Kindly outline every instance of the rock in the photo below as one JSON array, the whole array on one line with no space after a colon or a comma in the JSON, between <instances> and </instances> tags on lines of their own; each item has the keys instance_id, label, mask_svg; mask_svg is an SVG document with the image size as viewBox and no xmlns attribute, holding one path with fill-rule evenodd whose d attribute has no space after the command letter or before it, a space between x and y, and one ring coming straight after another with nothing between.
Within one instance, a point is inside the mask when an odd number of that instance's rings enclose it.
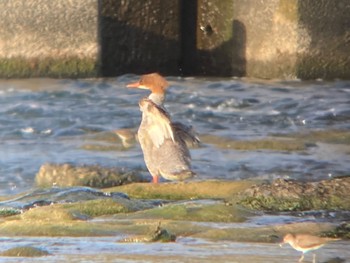
<instances>
[{"instance_id":1,"label":"rock","mask_svg":"<svg viewBox=\"0 0 350 263\"><path fill-rule=\"evenodd\" d=\"M240 198L239 203L243 205L254 209L280 211L292 211L326 209L334 210L341 209L347 210L350 209L350 177L343 177L330 180L325 180L317 182L303 182L291 180L277 179L271 183L256 185L244 191Z\"/></svg>"},{"instance_id":2,"label":"rock","mask_svg":"<svg viewBox=\"0 0 350 263\"><path fill-rule=\"evenodd\" d=\"M142 236L138 236L124 239L122 242L175 242L176 240L176 235L175 235L171 233L167 230L161 227L161 223L160 221L156 229L156 230L148 235Z\"/></svg>"},{"instance_id":3,"label":"rock","mask_svg":"<svg viewBox=\"0 0 350 263\"><path fill-rule=\"evenodd\" d=\"M124 168L105 168L98 166L76 166L69 164L43 164L41 167L35 178L36 185L39 187L45 187L58 186L62 187L77 186L87 186L100 188L116 186L136 182L143 182L148 181L138 172L128 170Z\"/></svg>"},{"instance_id":4,"label":"rock","mask_svg":"<svg viewBox=\"0 0 350 263\"><path fill-rule=\"evenodd\" d=\"M0 252L0 256L7 257L38 257L50 255L49 252L46 251L42 249L29 246L20 246L22 247L17 247L10 249L7 250L1 253Z\"/></svg>"},{"instance_id":5,"label":"rock","mask_svg":"<svg viewBox=\"0 0 350 263\"><path fill-rule=\"evenodd\" d=\"M0 210L7 211L20 211L22 212L34 208L45 206L50 206L54 204L63 204L72 210L80 212L89 216L93 216L123 212L135 211L152 208L163 204L163 202L156 200L131 200L126 194L114 192L112 193L103 192L89 187L72 187L68 188L61 188L39 189L14 199L0 202Z\"/></svg>"}]
</instances>

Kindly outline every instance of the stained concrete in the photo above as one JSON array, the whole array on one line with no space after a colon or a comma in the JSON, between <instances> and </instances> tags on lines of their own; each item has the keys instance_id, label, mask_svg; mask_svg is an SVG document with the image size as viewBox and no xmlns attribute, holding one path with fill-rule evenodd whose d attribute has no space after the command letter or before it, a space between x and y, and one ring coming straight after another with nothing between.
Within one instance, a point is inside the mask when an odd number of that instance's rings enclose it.
<instances>
[{"instance_id":1,"label":"stained concrete","mask_svg":"<svg viewBox=\"0 0 350 263\"><path fill-rule=\"evenodd\" d=\"M0 76L5 77L55 76L93 76L97 75L96 66L99 59L98 22L98 5L96 0L88 0L84 1L74 0L56 0L52 1L48 0L2 0L0 4Z\"/></svg>"},{"instance_id":2,"label":"stained concrete","mask_svg":"<svg viewBox=\"0 0 350 263\"><path fill-rule=\"evenodd\" d=\"M29 77L36 76L71 77L115 76L126 73L144 73L156 71L169 75L203 75L293 79L340 78L350 80L350 2L346 0L219 0L149 0L145 1L127 0L2 0L0 4L0 77Z\"/></svg>"}]
</instances>

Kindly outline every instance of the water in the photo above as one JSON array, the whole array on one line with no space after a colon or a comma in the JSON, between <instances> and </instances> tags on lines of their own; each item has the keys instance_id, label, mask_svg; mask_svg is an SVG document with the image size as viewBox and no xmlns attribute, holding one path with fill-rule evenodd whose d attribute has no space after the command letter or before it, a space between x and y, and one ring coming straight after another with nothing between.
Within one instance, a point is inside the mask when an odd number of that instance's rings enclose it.
<instances>
[{"instance_id":1,"label":"water","mask_svg":"<svg viewBox=\"0 0 350 263\"><path fill-rule=\"evenodd\" d=\"M207 241L202 239L181 237L174 243L118 243L119 239L114 237L112 238L105 237L73 238L66 237L62 238L48 238L38 237L16 238L0 238L0 243L5 250L18 246L32 246L44 249L52 255L39 258L27 259L21 258L26 262L165 262L257 262L284 263L297 262L302 253L293 250L289 245L285 245L281 248L277 244L255 243L241 243L224 241L218 242ZM348 262L344 260L350 257L350 253L348 249L349 242L343 241L328 244L323 248L317 251L317 262ZM21 262L20 258L0 257L0 262ZM312 252L305 255L305 262L312 262Z\"/></svg>"},{"instance_id":2,"label":"water","mask_svg":"<svg viewBox=\"0 0 350 263\"><path fill-rule=\"evenodd\" d=\"M96 151L86 150L82 147L86 141L86 135L126 128L137 128L140 122L140 112L138 108L138 100L149 92L124 88L127 83L137 80L139 76L125 75L114 79L62 80L42 79L14 80L0 80L0 195L15 193L32 188L35 175L42 164L47 162L56 163L70 162L76 164L99 164L103 166L120 166L130 168L145 168L141 151L138 145L127 150L113 151ZM207 134L226 137L237 140L249 140L263 138L272 134L288 134L319 130L350 129L350 82L303 82L299 81L281 82L268 82L248 80L226 79L177 78L171 76L166 105L173 118L194 126L199 135ZM220 149L210 144L205 144L200 148L192 150L193 166L201 179L213 178L234 180L252 177L265 177L270 178L282 176L299 179L305 177L315 180L326 178L331 175L347 175L350 170L348 145L320 144L315 147L309 147L307 151L291 153L265 150L247 151Z\"/></svg>"},{"instance_id":3,"label":"water","mask_svg":"<svg viewBox=\"0 0 350 263\"><path fill-rule=\"evenodd\" d=\"M134 75L125 75L117 78L105 79L67 80L38 79L20 80L0 80L0 196L17 193L34 188L34 177L43 163L66 163L126 167L132 169L145 169L140 146L110 150L87 150L83 146L94 141L91 136L126 128L136 129L140 122L139 99L149 93L147 91L126 89L126 84L139 78ZM193 125L200 136L211 135L238 140L253 140L271 137L275 134L285 135L306 133L311 131L350 130L350 82L340 81L330 82L272 81L262 81L239 79L214 79L169 77L170 85L166 106L174 119ZM282 249L275 244L236 243L229 241L218 242L180 236L176 243L165 244L117 243L122 237L75 238L65 237L1 237L0 242L2 250L22 245L36 246L48 250L53 256L33 259L33 262L57 262L61 261L78 262L115 262L116 258L124 262L182 262L296 262L301 255L287 245ZM202 147L191 150L194 169L201 179L221 179L236 180L255 177L272 179L278 177L313 180L323 179L335 176L350 175L349 145L329 142L317 142L306 149L298 152L259 150L244 151L218 147L214 144L204 142ZM314 215L304 215L289 216L260 215L241 225L247 227L296 222L315 221ZM349 258L348 242L342 241L327 245L317 253L321 262L339 257ZM0 262L17 262L21 259L1 258ZM231 228L231 224L216 224L216 228ZM113 146L113 141L104 142Z\"/></svg>"}]
</instances>

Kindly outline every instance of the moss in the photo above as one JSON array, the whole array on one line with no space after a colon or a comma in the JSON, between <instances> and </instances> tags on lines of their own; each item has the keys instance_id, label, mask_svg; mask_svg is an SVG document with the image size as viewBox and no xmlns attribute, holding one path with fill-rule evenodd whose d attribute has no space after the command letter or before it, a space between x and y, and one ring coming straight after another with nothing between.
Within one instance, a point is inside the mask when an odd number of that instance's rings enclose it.
<instances>
[{"instance_id":1,"label":"moss","mask_svg":"<svg viewBox=\"0 0 350 263\"><path fill-rule=\"evenodd\" d=\"M344 144L349 145L350 143L350 133L349 131L339 130L327 130L323 131L313 131L307 134L306 133L306 138L308 141L317 142L317 141L329 143L340 144ZM302 137L305 135L300 135L298 136Z\"/></svg>"},{"instance_id":2,"label":"moss","mask_svg":"<svg viewBox=\"0 0 350 263\"><path fill-rule=\"evenodd\" d=\"M302 140L298 139L271 138L258 140L242 141L233 140L229 138L221 137L210 135L202 135L201 140L205 143L212 144L220 148L224 149L247 150L257 150L261 149L277 151L301 151L306 149L306 145Z\"/></svg>"},{"instance_id":3,"label":"moss","mask_svg":"<svg viewBox=\"0 0 350 263\"><path fill-rule=\"evenodd\" d=\"M38 222L41 221L68 221L73 220L75 219L73 215L68 211L64 209L63 209L58 205L53 205L51 206L45 206L33 208L21 214L21 218L24 220L34 220Z\"/></svg>"},{"instance_id":4,"label":"moss","mask_svg":"<svg viewBox=\"0 0 350 263\"><path fill-rule=\"evenodd\" d=\"M21 211L17 209L9 208L0 208L0 217L4 217L16 215L21 213Z\"/></svg>"},{"instance_id":5,"label":"moss","mask_svg":"<svg viewBox=\"0 0 350 263\"><path fill-rule=\"evenodd\" d=\"M206 181L197 181L177 183L162 183L158 184L146 183L136 183L105 189L103 191L112 192L124 192L129 196L134 198L153 199L180 200L202 199L211 198L227 198L252 186L261 183L261 181L246 180L236 181L227 181L210 180Z\"/></svg>"},{"instance_id":6,"label":"moss","mask_svg":"<svg viewBox=\"0 0 350 263\"><path fill-rule=\"evenodd\" d=\"M54 58L50 57L42 58L34 58L28 59L21 57L16 57L12 58L0 58L0 77L5 78L15 78L38 77L71 77L78 78L89 77L93 77L97 76L96 59L90 58L69 57L61 58Z\"/></svg>"},{"instance_id":7,"label":"moss","mask_svg":"<svg viewBox=\"0 0 350 263\"><path fill-rule=\"evenodd\" d=\"M103 215L110 215L124 212L128 212L128 209L124 206L110 199L101 199L99 200L94 200L83 202L79 202L70 204L66 204L62 205L62 208L67 209L72 212L78 212L85 215L93 217L95 217Z\"/></svg>"},{"instance_id":8,"label":"moss","mask_svg":"<svg viewBox=\"0 0 350 263\"><path fill-rule=\"evenodd\" d=\"M7 250L1 253L0 254L1 256L8 257L37 257L46 256L50 254L45 250L42 249L29 246L20 246L22 247L17 247L10 249Z\"/></svg>"},{"instance_id":9,"label":"moss","mask_svg":"<svg viewBox=\"0 0 350 263\"><path fill-rule=\"evenodd\" d=\"M71 221L62 221L58 219L56 220L13 220L0 223L0 230L3 235L10 236L49 236L47 237L56 236L70 236L74 237L85 236L108 236L115 235L119 232L114 228L107 224L101 225L91 223L84 221L73 220Z\"/></svg>"},{"instance_id":10,"label":"moss","mask_svg":"<svg viewBox=\"0 0 350 263\"><path fill-rule=\"evenodd\" d=\"M294 198L277 198L270 196L246 197L238 201L238 203L246 207L251 209L271 211L295 211L318 210L346 210L350 209L350 205L349 200L345 200L334 196L330 196L329 198L323 199L316 195L309 196L302 196L298 199Z\"/></svg>"},{"instance_id":11,"label":"moss","mask_svg":"<svg viewBox=\"0 0 350 263\"><path fill-rule=\"evenodd\" d=\"M213 201L195 201L191 202L169 204L164 206L138 212L133 214L123 215L118 215L115 217L120 218L139 219L143 218L145 219L168 220L192 221L197 222L244 222L248 216L252 216L254 214L249 211L240 208L236 206L227 205L220 201L213 203Z\"/></svg>"}]
</instances>

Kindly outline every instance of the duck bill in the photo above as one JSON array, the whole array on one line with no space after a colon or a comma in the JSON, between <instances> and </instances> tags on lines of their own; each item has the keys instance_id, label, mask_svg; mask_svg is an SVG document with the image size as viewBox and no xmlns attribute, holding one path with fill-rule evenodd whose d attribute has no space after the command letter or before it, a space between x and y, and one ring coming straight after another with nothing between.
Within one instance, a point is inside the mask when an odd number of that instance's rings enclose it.
<instances>
[{"instance_id":1,"label":"duck bill","mask_svg":"<svg viewBox=\"0 0 350 263\"><path fill-rule=\"evenodd\" d=\"M147 87L140 84L140 82L135 82L133 83L126 84L128 85L125 87L130 88L135 88L144 89L148 89Z\"/></svg>"}]
</instances>

